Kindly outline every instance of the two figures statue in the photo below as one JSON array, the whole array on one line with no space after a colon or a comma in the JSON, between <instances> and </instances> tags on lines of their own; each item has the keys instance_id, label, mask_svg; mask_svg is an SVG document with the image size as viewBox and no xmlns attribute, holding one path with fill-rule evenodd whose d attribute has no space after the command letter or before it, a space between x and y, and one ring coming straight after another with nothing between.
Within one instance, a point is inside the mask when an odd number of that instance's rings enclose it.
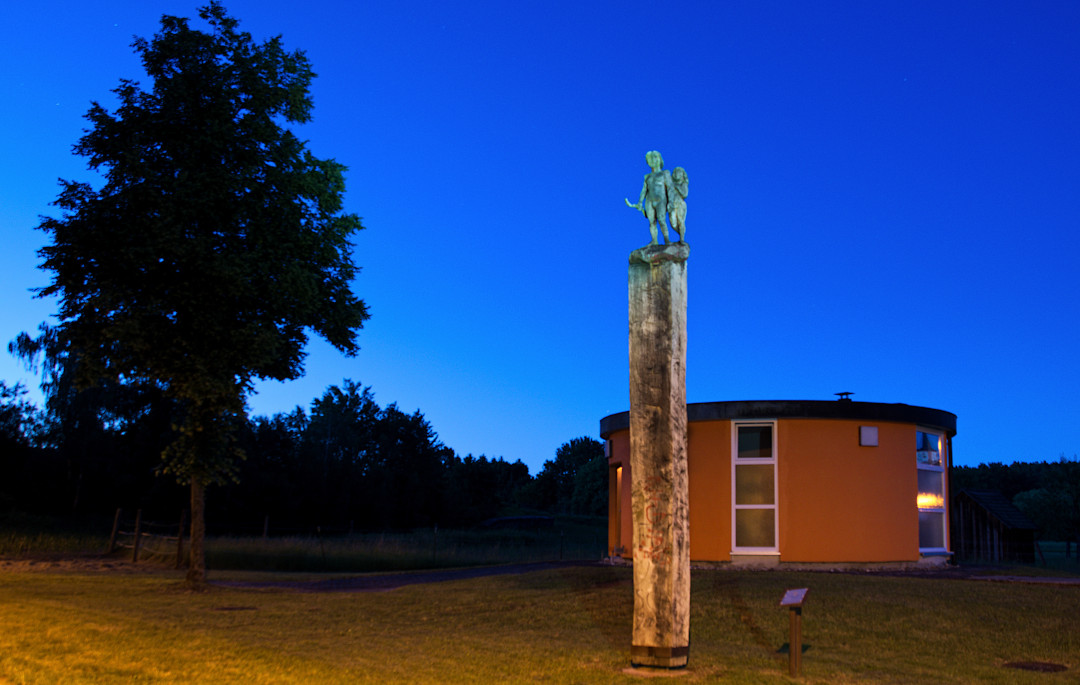
<instances>
[{"instance_id":1,"label":"two figures statue","mask_svg":"<svg viewBox=\"0 0 1080 685\"><path fill-rule=\"evenodd\" d=\"M636 205L625 199L626 205L642 212L649 221L649 227L652 239L651 245L658 245L658 226L662 231L666 243L672 243L669 235L667 217L670 217L671 227L678 235L680 244L685 241L686 198L688 194L688 177L683 167L677 167L671 172L663 169L663 160L659 151L648 151L646 155L646 161L651 169L650 173L646 174L640 196Z\"/></svg>"}]
</instances>

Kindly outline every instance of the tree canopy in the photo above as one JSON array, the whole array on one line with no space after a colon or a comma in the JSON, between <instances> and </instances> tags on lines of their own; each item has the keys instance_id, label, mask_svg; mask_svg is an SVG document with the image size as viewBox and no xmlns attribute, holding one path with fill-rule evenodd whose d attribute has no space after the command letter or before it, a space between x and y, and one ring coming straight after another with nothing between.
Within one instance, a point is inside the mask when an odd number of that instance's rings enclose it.
<instances>
[{"instance_id":1,"label":"tree canopy","mask_svg":"<svg viewBox=\"0 0 1080 685\"><path fill-rule=\"evenodd\" d=\"M73 150L105 177L101 188L64 179L56 205L64 211L60 218L44 218L39 227L53 239L40 253L53 281L38 294L60 297L59 334L78 362L74 365L80 387L113 381L157 384L176 407L175 437L165 451L164 470L193 485L193 538L197 488L229 478L239 455L233 441L255 379L293 380L303 373L304 347L312 331L349 356L356 353L356 332L369 316L364 302L352 293L350 284L355 275L350 236L362 227L359 217L343 212L344 167L335 161L315 158L285 125L308 122L313 105L308 91L314 74L303 51L286 52L279 37L256 44L217 1L198 10L209 31L192 28L188 19L164 15L158 35L132 43L153 85L148 89L125 79L114 92L120 102L114 113L95 101L86 116L90 125Z\"/></svg>"},{"instance_id":2,"label":"tree canopy","mask_svg":"<svg viewBox=\"0 0 1080 685\"><path fill-rule=\"evenodd\" d=\"M546 461L532 486L532 504L538 508L567 513L594 515L604 515L607 510L607 465L603 445L593 438L582 436L569 441L558 448L554 459Z\"/></svg>"}]
</instances>

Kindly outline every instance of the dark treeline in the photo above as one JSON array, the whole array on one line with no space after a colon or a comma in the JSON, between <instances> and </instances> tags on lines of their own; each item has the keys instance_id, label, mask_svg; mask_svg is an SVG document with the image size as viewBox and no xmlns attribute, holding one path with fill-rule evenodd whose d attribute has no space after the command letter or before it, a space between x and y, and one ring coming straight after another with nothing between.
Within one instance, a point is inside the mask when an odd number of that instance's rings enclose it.
<instances>
[{"instance_id":1,"label":"dark treeline","mask_svg":"<svg viewBox=\"0 0 1080 685\"><path fill-rule=\"evenodd\" d=\"M523 462L460 455L441 443L421 412L405 413L394 404L380 408L369 389L347 379L341 386L333 386L312 403L310 411L298 408L291 413L253 419L243 430L240 445L248 457L241 463L238 482L221 488L209 508L212 519L235 521L265 512L298 525L350 524L361 529L415 528L421 526L469 526L497 516L531 511L595 515L606 513L607 472L601 444L590 438L577 438L562 446L534 479Z\"/></svg>"},{"instance_id":2,"label":"dark treeline","mask_svg":"<svg viewBox=\"0 0 1080 685\"><path fill-rule=\"evenodd\" d=\"M563 444L535 477L521 461L459 455L442 443L422 412L404 413L395 404L379 407L370 388L346 379L340 386L332 386L306 409L298 406L292 412L249 418L236 432L236 446L243 454L233 481L208 491L207 518L211 532L260 533L268 516L272 532L334 531L395 530L426 526L467 527L498 516L544 513L604 515L607 507L607 469L601 443L585 436ZM107 517L118 507L161 521L175 520L187 505L186 489L158 473L162 451L171 439L174 415L164 395L151 386L103 386L77 393L65 380L63 354L49 356L45 336L36 340L23 336L11 348L28 360L44 359L44 411L25 400L25 389L0 382L0 511L81 517Z\"/></svg>"},{"instance_id":3,"label":"dark treeline","mask_svg":"<svg viewBox=\"0 0 1080 685\"><path fill-rule=\"evenodd\" d=\"M1041 539L1080 542L1080 460L1074 458L1070 460L1062 456L1058 461L999 463L981 464L975 467L957 466L951 470L951 482L954 493L965 489L998 491L1008 498L1039 527Z\"/></svg>"}]
</instances>

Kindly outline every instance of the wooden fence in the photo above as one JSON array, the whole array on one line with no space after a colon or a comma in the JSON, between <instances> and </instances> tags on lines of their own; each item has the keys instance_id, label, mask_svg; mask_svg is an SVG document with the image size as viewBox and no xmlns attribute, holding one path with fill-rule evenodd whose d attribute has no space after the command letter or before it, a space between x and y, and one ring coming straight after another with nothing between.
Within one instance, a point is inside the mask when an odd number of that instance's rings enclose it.
<instances>
[{"instance_id":1,"label":"wooden fence","mask_svg":"<svg viewBox=\"0 0 1080 685\"><path fill-rule=\"evenodd\" d=\"M175 552L175 568L180 569L186 560L184 541L184 532L187 515L186 511L181 512L178 523L160 523L143 520L141 509L137 511L134 520L126 520L122 518L122 508L117 508L106 554L111 554L119 549L132 549L131 561L137 563L141 555L169 556Z\"/></svg>"}]
</instances>

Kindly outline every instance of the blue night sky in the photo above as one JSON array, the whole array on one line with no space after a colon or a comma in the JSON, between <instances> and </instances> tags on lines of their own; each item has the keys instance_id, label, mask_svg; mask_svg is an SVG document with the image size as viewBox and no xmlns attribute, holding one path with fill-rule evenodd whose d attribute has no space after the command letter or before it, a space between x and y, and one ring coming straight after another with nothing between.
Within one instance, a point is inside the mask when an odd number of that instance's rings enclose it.
<instances>
[{"instance_id":1,"label":"blue night sky","mask_svg":"<svg viewBox=\"0 0 1080 685\"><path fill-rule=\"evenodd\" d=\"M353 359L313 340L303 380L261 384L249 405L256 415L292 410L346 378L371 386L378 402L423 412L445 444L460 453L523 460L534 473L566 440L598 433L599 418L628 408L627 255L649 240L646 220L622 202L636 199L651 148L688 172L689 311L688 400L833 399L836 392L853 391L855 400L929 406L958 414L955 463L1055 459L1080 453L1080 310L1077 230L1080 216L1080 2L728 2L358 2L234 0L225 5L258 40L281 34L287 47L305 49L316 71L314 120L297 131L314 153L348 165L346 204L368 227L354 239L361 272L354 287L373 312ZM58 194L57 178L97 182L72 150L92 99L114 108L112 91L123 77L146 82L130 39L155 34L161 13L195 17L198 1L41 2L6 6L0 29L0 230L0 343L51 318L57 303L33 299L29 289L48 283L35 253L47 236L33 228ZM0 378L36 387L38 381L4 352Z\"/></svg>"}]
</instances>

